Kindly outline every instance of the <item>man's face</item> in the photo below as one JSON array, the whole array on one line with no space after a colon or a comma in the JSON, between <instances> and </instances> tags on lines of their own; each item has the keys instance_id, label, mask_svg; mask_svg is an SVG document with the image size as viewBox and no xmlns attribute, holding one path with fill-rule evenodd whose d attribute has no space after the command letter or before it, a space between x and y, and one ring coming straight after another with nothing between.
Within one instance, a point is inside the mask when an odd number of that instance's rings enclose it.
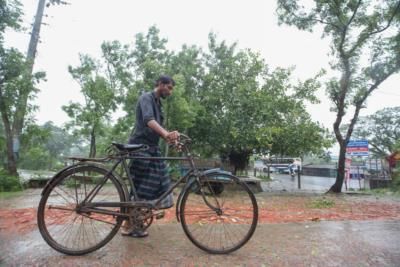
<instances>
[{"instance_id":1,"label":"man's face","mask_svg":"<svg viewBox=\"0 0 400 267\"><path fill-rule=\"evenodd\" d=\"M162 84L161 82L160 87L160 96L164 99L172 94L173 89L173 85L171 83L169 84Z\"/></svg>"}]
</instances>

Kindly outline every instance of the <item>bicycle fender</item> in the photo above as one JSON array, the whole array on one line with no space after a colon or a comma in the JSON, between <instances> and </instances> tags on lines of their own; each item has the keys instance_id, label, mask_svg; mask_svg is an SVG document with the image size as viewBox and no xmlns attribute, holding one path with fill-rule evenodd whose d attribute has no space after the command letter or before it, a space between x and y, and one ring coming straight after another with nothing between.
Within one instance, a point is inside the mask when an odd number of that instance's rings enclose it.
<instances>
[{"instance_id":1,"label":"bicycle fender","mask_svg":"<svg viewBox=\"0 0 400 267\"><path fill-rule=\"evenodd\" d=\"M215 177L209 178L215 181L222 182L224 182L224 178L222 177L218 177L217 175L219 174L231 177L235 177L231 172L225 171L217 168L215 169L210 169L202 172L201 175L202 176L216 175Z\"/></svg>"},{"instance_id":2,"label":"bicycle fender","mask_svg":"<svg viewBox=\"0 0 400 267\"><path fill-rule=\"evenodd\" d=\"M227 171L222 170L218 168L214 168L216 169L210 169L202 172L203 175L212 174L216 173L228 175L232 175L232 173Z\"/></svg>"}]
</instances>

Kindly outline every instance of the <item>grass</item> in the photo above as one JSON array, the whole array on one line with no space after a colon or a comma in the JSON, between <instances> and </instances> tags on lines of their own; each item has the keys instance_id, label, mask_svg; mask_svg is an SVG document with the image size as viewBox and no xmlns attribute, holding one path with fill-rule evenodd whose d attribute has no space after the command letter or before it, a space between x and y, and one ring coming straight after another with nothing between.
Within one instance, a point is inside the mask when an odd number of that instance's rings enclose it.
<instances>
[{"instance_id":1,"label":"grass","mask_svg":"<svg viewBox=\"0 0 400 267\"><path fill-rule=\"evenodd\" d=\"M14 192L0 192L0 199L7 199L15 197L17 197L23 194L23 191L18 191Z\"/></svg>"},{"instance_id":2,"label":"grass","mask_svg":"<svg viewBox=\"0 0 400 267\"><path fill-rule=\"evenodd\" d=\"M321 209L327 208L331 208L331 207L335 206L335 202L333 200L322 197L324 198L319 198L315 200L312 201L309 205L310 208Z\"/></svg>"},{"instance_id":3,"label":"grass","mask_svg":"<svg viewBox=\"0 0 400 267\"><path fill-rule=\"evenodd\" d=\"M373 195L382 196L389 195L393 196L400 197L400 188L396 187L391 187L387 188L380 188L369 190Z\"/></svg>"}]
</instances>

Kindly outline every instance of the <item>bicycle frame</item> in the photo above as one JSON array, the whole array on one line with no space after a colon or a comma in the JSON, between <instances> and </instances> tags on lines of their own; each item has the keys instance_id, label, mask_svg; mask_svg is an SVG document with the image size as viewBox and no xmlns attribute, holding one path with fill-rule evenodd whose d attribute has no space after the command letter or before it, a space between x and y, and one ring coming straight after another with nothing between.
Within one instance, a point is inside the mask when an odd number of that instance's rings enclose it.
<instances>
[{"instance_id":1,"label":"bicycle frame","mask_svg":"<svg viewBox=\"0 0 400 267\"><path fill-rule=\"evenodd\" d=\"M93 158L71 157L72 164L60 171L46 184L38 207L37 218L40 233L48 244L56 250L69 255L82 255L93 251L103 246L113 238L121 226L125 227L123 234L127 233L128 228L145 230L152 224L153 220L161 218L160 205L179 186L180 193L175 202L176 215L186 235L194 245L209 253L224 254L237 250L249 240L256 229L258 217L258 206L254 194L240 178L219 169L199 170L195 167L194 159L189 150L190 137L184 136L175 145L178 150L183 152L182 157L153 157L139 153L150 148L144 144L125 144L113 143L104 158ZM139 168L141 164L135 165L135 159L146 161L168 161L177 160L190 162L189 169L176 180L170 184L168 190L155 200L139 200L134 173L130 172L132 168Z\"/></svg>"},{"instance_id":2,"label":"bicycle frame","mask_svg":"<svg viewBox=\"0 0 400 267\"><path fill-rule=\"evenodd\" d=\"M122 217L129 217L129 214L103 209L100 207L122 207L126 208L143 207L153 209L181 183L186 180L188 181L190 176L195 175L199 177L200 174L195 166L193 157L186 149L187 155L186 157L149 157L130 155L126 155L115 157L116 161L101 181L89 193L81 203L77 209L81 212L92 212ZM132 177L129 172L127 160L131 159L161 160L178 160L189 161L190 169L182 176L165 192L157 199L153 200L139 201L111 202L92 202L93 199L99 191L105 184L108 180L109 175L114 175L114 171L122 164L123 169L127 176L132 193L135 199L138 199ZM99 162L94 159L85 159L85 162L91 163L92 162ZM120 183L124 188L125 192L129 192L125 183ZM213 209L216 210L217 208L211 206L205 198L206 203ZM179 205L179 199L178 197L177 208Z\"/></svg>"}]
</instances>

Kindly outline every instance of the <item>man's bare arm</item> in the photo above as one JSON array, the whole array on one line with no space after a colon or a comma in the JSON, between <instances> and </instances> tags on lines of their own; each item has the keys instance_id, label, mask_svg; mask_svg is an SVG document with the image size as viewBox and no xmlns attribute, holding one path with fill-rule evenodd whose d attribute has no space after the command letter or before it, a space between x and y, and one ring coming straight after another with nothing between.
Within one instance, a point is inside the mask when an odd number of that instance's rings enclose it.
<instances>
[{"instance_id":1,"label":"man's bare arm","mask_svg":"<svg viewBox=\"0 0 400 267\"><path fill-rule=\"evenodd\" d=\"M161 137L169 142L173 142L176 141L179 136L179 132L175 131L170 132L165 129L155 120L150 120L147 124L148 128L149 127L161 136Z\"/></svg>"}]
</instances>

